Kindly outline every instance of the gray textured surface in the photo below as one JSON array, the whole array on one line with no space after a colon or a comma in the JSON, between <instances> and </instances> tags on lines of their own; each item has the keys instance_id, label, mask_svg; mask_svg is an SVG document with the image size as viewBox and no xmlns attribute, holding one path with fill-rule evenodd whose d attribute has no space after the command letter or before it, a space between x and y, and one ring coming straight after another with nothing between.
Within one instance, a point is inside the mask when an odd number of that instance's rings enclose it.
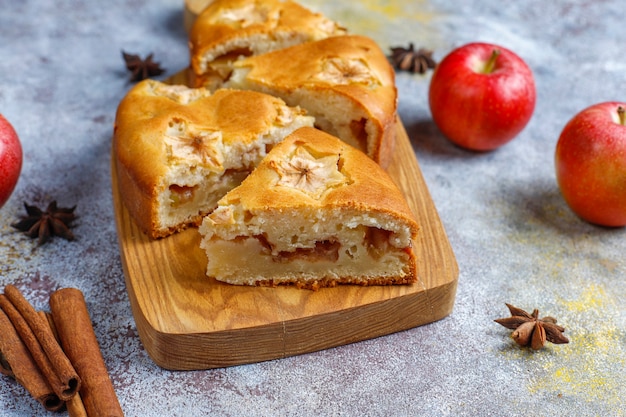
<instances>
[{"instance_id":1,"label":"gray textured surface","mask_svg":"<svg viewBox=\"0 0 626 417\"><path fill-rule=\"evenodd\" d=\"M476 39L498 43L519 53L535 71L538 91L537 108L529 125L515 141L492 153L472 154L454 147L438 134L430 119L426 96L430 76L399 74L400 112L461 268L454 314L436 323L378 339L283 360L209 371L172 372L159 369L146 354L138 337L126 293L117 244L110 189L109 158L111 131L116 105L130 87L119 50L145 54L152 50L170 75L187 65L186 37L182 27L182 0L33 1L0 0L0 112L12 122L23 140L25 163L16 192L0 212L0 285L15 283L38 308L46 309L49 292L61 287L75 286L84 292L101 346L123 408L128 416L267 416L418 416L622 416L626 407L626 314L623 304L626 299L626 230L605 230L583 223L570 212L559 194L554 177L553 152L561 128L578 110L597 102L623 98L626 76L626 45L619 35L623 31L624 7L619 1L477 1L364 1L359 3L324 0L303 0L303 4L324 11L356 32L373 36L385 48L410 42L434 49L437 60L454 47ZM76 242L56 240L40 248L8 226L22 213L22 200L46 205L52 197L64 206L77 204ZM555 316L566 326L571 342L535 352L518 348L494 319L508 315L504 302ZM46 414L14 381L0 377L0 416L38 416Z\"/></svg>"}]
</instances>

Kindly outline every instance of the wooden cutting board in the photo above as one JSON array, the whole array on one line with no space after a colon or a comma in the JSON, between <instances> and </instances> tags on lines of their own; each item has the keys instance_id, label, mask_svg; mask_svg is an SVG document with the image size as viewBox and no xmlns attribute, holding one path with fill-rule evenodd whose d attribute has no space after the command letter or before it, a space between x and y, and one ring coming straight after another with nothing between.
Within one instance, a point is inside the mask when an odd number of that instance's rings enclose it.
<instances>
[{"instance_id":1,"label":"wooden cutting board","mask_svg":"<svg viewBox=\"0 0 626 417\"><path fill-rule=\"evenodd\" d=\"M413 285L364 287L349 285L311 291L291 287L263 288L235 286L218 282L205 276L207 258L199 246L200 236L196 228L159 240L151 240L138 229L122 202L117 186L116 169L112 165L112 188L119 243L128 293L140 338L150 357L161 367L176 370L208 369L276 359L320 350L381 336L433 322L450 314L453 308L457 284L458 268L454 255L426 185L404 127L398 123L395 159L388 171L403 192L421 227L415 246L418 260L419 282ZM186 84L185 71L168 80L173 83Z\"/></svg>"}]
</instances>

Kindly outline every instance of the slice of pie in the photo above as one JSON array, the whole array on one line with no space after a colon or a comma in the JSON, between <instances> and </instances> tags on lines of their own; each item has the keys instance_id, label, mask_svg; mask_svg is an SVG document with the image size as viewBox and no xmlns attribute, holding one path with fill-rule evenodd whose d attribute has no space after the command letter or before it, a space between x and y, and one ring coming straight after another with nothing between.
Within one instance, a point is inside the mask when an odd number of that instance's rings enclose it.
<instances>
[{"instance_id":1,"label":"slice of pie","mask_svg":"<svg viewBox=\"0 0 626 417\"><path fill-rule=\"evenodd\" d=\"M293 131L303 126L313 126L313 119L297 107L289 107L280 99L256 92L221 89L212 94L208 90L169 85L153 80L144 80L130 90L119 105L116 116L112 151L115 159L119 190L125 206L140 228L153 238L163 237L192 225L199 225L203 217L215 208L217 201L228 191L238 185L253 170L272 147Z\"/></svg>"},{"instance_id":2,"label":"slice of pie","mask_svg":"<svg viewBox=\"0 0 626 417\"><path fill-rule=\"evenodd\" d=\"M305 127L296 131L272 149L256 169L237 187L223 197L214 211L204 219L199 229L202 237L201 244L208 258L207 275L223 282L240 285L269 286L288 284L314 289L342 284L378 285L415 283L417 279L413 241L418 231L418 226L405 198L385 171L363 153L335 137L313 128Z\"/></svg>"},{"instance_id":3,"label":"slice of pie","mask_svg":"<svg viewBox=\"0 0 626 417\"><path fill-rule=\"evenodd\" d=\"M385 168L389 165L394 147L397 104L397 93L394 70L383 52L373 40L365 36L345 35L302 44L238 60L233 63L234 70L222 86L264 92L281 98L289 105L302 107L316 119L316 127L343 140L365 153Z\"/></svg>"},{"instance_id":4,"label":"slice of pie","mask_svg":"<svg viewBox=\"0 0 626 417\"><path fill-rule=\"evenodd\" d=\"M312 11L291 0L214 0L198 17L189 33L189 42L191 61L191 78L194 86L213 86L215 82L228 78L231 71L233 62L241 57L256 55L306 42L322 39L327 37L345 34L346 30L337 23L320 14Z\"/></svg>"}]
</instances>

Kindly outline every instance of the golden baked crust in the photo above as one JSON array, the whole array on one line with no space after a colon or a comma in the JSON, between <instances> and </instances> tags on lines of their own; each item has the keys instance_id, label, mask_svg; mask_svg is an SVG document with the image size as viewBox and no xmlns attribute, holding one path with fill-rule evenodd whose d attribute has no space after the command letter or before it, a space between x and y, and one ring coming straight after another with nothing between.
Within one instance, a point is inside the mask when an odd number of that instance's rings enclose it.
<instances>
[{"instance_id":1,"label":"golden baked crust","mask_svg":"<svg viewBox=\"0 0 626 417\"><path fill-rule=\"evenodd\" d=\"M249 177L238 187L230 192L220 200L219 204L232 204L239 201L250 211L258 211L270 206L274 209L305 207L314 206L328 208L352 208L374 213L386 213L410 223L417 230L413 215L403 195L389 175L361 152L330 135L313 128L300 128L291 134L268 155L257 169L254 175ZM301 175L298 167L293 168L296 178L309 180L301 182L295 181L295 185L289 183L289 176L284 171L289 169L291 164L284 162L299 148L305 149L318 160L327 154L338 160L339 168L332 165L327 171L325 166L319 169L319 184L314 176L317 172L306 166L300 169L306 173Z\"/></svg>"},{"instance_id":2,"label":"golden baked crust","mask_svg":"<svg viewBox=\"0 0 626 417\"><path fill-rule=\"evenodd\" d=\"M368 37L353 35L345 35L305 43L255 56L248 57L234 62L234 70L228 81L223 85L234 88L259 91L282 98L288 105L299 105L316 118L316 127L338 137L362 151L385 168L390 162L394 148L397 105L397 90L395 84L395 73L386 56L374 41Z\"/></svg>"},{"instance_id":3,"label":"golden baked crust","mask_svg":"<svg viewBox=\"0 0 626 417\"><path fill-rule=\"evenodd\" d=\"M211 211L219 198L236 185L257 165L271 147L297 128L312 125L313 121L298 108L289 108L280 99L256 92L221 89L212 94L206 89L193 89L182 86L173 86L151 80L144 80L130 90L117 109L112 150L116 161L119 189L125 205L141 229L154 238L166 236L190 225L198 225L204 215Z\"/></svg>"},{"instance_id":4,"label":"golden baked crust","mask_svg":"<svg viewBox=\"0 0 626 417\"><path fill-rule=\"evenodd\" d=\"M418 231L418 225L402 193L383 169L359 150L332 136L313 128L304 127L297 130L272 150L250 176L220 200L216 209L204 219L199 231L203 237L201 245L206 251L208 259L207 274L221 281L243 285L266 285L293 284L307 289L340 284L376 285L414 283L417 279L413 241Z\"/></svg>"},{"instance_id":5,"label":"golden baked crust","mask_svg":"<svg viewBox=\"0 0 626 417\"><path fill-rule=\"evenodd\" d=\"M194 86L204 86L215 76L227 78L232 62L242 56L256 55L297 44L321 39L331 36L345 34L346 30L320 13L316 13L291 0L215 0L199 15L191 30L189 37L191 76Z\"/></svg>"}]
</instances>

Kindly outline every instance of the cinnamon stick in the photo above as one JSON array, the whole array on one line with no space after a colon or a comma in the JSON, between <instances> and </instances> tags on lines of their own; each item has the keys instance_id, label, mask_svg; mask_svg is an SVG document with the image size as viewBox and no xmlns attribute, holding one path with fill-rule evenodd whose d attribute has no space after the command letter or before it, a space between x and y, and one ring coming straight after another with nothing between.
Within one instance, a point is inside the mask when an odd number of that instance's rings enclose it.
<instances>
[{"instance_id":1,"label":"cinnamon stick","mask_svg":"<svg viewBox=\"0 0 626 417\"><path fill-rule=\"evenodd\" d=\"M6 285L4 295L0 295L0 306L5 312L15 327L22 340L29 350L33 358L48 381L51 387L61 400L67 401L80 389L80 379L72 364L55 338L49 326L14 285Z\"/></svg>"},{"instance_id":2,"label":"cinnamon stick","mask_svg":"<svg viewBox=\"0 0 626 417\"><path fill-rule=\"evenodd\" d=\"M76 393L71 399L66 402L66 405L69 417L88 417L88 415L81 397L80 393Z\"/></svg>"},{"instance_id":3,"label":"cinnamon stick","mask_svg":"<svg viewBox=\"0 0 626 417\"><path fill-rule=\"evenodd\" d=\"M74 288L64 288L53 293L50 298L50 304L52 317L64 350L80 376L82 383L80 393L87 413L90 417L101 416L111 417L116 416L124 416L111 381L93 328L85 300L81 291Z\"/></svg>"},{"instance_id":4,"label":"cinnamon stick","mask_svg":"<svg viewBox=\"0 0 626 417\"><path fill-rule=\"evenodd\" d=\"M12 378L16 378L5 356L4 355L0 349L0 373L1 373Z\"/></svg>"},{"instance_id":5,"label":"cinnamon stick","mask_svg":"<svg viewBox=\"0 0 626 417\"><path fill-rule=\"evenodd\" d=\"M54 392L34 361L29 351L22 341L13 324L3 310L0 310L0 350L6 362L2 364L3 372L15 378L29 393L34 398L42 404L48 411L60 411L65 405Z\"/></svg>"},{"instance_id":6,"label":"cinnamon stick","mask_svg":"<svg viewBox=\"0 0 626 417\"><path fill-rule=\"evenodd\" d=\"M9 319L23 343L27 348L33 360L53 391L59 398L63 400L59 394L64 392L63 383L58 377L50 361L45 352L39 344L34 334L23 317L4 294L0 294L0 307Z\"/></svg>"},{"instance_id":7,"label":"cinnamon stick","mask_svg":"<svg viewBox=\"0 0 626 417\"><path fill-rule=\"evenodd\" d=\"M60 346L60 341L52 317L50 313L45 311L38 311L37 314L39 314L43 320L43 322L47 323L55 339L59 344Z\"/></svg>"},{"instance_id":8,"label":"cinnamon stick","mask_svg":"<svg viewBox=\"0 0 626 417\"><path fill-rule=\"evenodd\" d=\"M72 398L65 403L68 413L69 417L88 417L87 413L84 406L80 393L76 392ZM51 314L48 312L42 311L37 312L49 325L56 339L60 342L59 336Z\"/></svg>"}]
</instances>

